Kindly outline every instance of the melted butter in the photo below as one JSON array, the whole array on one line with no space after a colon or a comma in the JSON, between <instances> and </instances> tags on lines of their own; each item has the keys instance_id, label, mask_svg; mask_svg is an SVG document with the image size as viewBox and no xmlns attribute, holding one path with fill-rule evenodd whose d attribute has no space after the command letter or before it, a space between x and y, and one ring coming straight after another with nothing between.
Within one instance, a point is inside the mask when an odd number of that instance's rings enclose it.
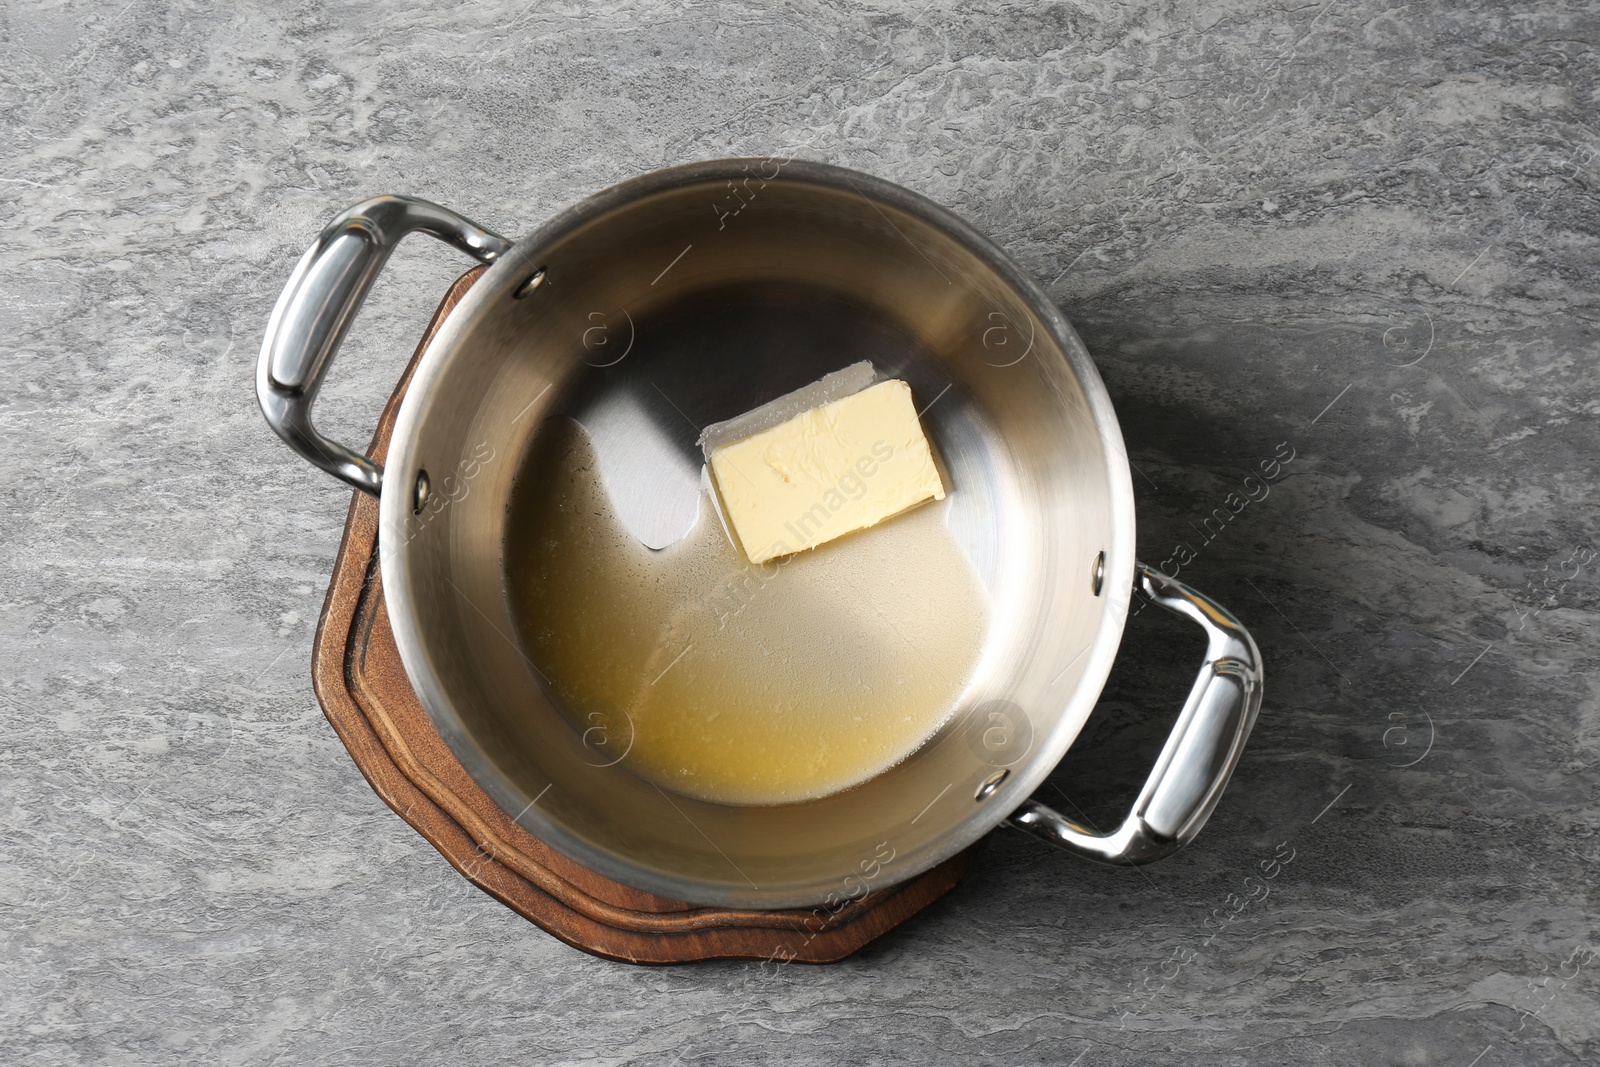
<instances>
[{"instance_id":1,"label":"melted butter","mask_svg":"<svg viewBox=\"0 0 1600 1067\"><path fill-rule=\"evenodd\" d=\"M988 597L943 521L947 502L934 503L809 551L758 566L749 564L731 543L703 494L696 524L681 542L655 552L633 538L613 513L587 432L569 419L553 419L541 429L514 491L505 549L511 605L527 655L547 680L561 709L580 732L596 723L632 734L624 764L665 788L713 802L767 806L823 796L865 781L905 758L935 731L952 710L978 659L988 626Z\"/></svg>"}]
</instances>

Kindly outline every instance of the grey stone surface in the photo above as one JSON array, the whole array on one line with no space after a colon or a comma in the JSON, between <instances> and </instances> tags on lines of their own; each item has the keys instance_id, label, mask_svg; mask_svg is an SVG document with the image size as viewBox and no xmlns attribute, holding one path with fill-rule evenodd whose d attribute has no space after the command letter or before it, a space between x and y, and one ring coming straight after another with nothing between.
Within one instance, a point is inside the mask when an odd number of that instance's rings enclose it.
<instances>
[{"instance_id":1,"label":"grey stone surface","mask_svg":"<svg viewBox=\"0 0 1600 1067\"><path fill-rule=\"evenodd\" d=\"M7 1063L573 1063L1576 1064L1600 1058L1597 526L1600 133L1594 124L1600 16L1592 5L1311 4L767 4L226 5L17 1L0 8L0 331L5 565L0 580L0 1059ZM514 236L581 196L647 169L709 156L786 151L878 172L950 205L1012 250L1080 327L1120 409L1139 491L1141 553L1159 562L1187 541L1197 557L1181 572L1252 625L1269 663L1267 708L1225 803L1193 849L1144 872L1099 870L1002 831L977 874L945 904L847 963L826 968L713 965L643 970L593 960L550 939L462 880L369 790L321 715L308 685L308 651L348 495L269 436L251 395L254 355L268 310L296 257L334 210L381 190L429 196ZM1123 805L1185 684L1192 638L1146 614L1135 620L1103 707L1048 795L1104 819ZM396 257L342 355L321 410L334 435L361 441L434 302L462 261L421 241ZM1279 482L1206 539L1204 521L1282 441L1294 453Z\"/></svg>"}]
</instances>

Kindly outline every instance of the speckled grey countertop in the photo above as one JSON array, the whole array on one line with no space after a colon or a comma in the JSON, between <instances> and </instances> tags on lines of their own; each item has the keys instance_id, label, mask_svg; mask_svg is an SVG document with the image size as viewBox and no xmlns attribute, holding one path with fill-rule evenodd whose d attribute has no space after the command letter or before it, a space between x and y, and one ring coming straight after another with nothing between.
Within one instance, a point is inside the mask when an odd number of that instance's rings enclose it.
<instances>
[{"instance_id":1,"label":"speckled grey countertop","mask_svg":"<svg viewBox=\"0 0 1600 1067\"><path fill-rule=\"evenodd\" d=\"M19 1L0 8L0 292L5 513L0 591L0 928L0 1059L7 1063L794 1063L1579 1064L1600 1058L1600 992L1597 414L1600 139L1594 6L1307 4L890 4L428 4L228 5ZM445 202L512 236L600 187L664 164L781 151L866 169L934 197L994 236L1049 288L1100 362L1137 468L1140 552L1156 562L1189 545L1184 574L1251 624L1270 669L1266 710L1225 802L1194 848L1143 872L1097 869L1002 831L975 876L942 905L843 965L766 972L744 963L645 970L598 961L557 943L467 883L370 791L320 713L308 683L309 647L349 495L272 439L252 397L254 356L269 308L298 255L332 213L373 192L406 192ZM1192 639L1146 615L1136 620L1088 737L1098 758L1069 755L1049 797L1104 816L1124 804L1185 685ZM395 258L341 356L320 410L333 436L361 441L438 296L463 265L453 252L419 241ZM1203 524L1249 471L1280 450L1293 451L1281 481L1221 528ZM1244 875L1289 854L1265 899L1250 899Z\"/></svg>"}]
</instances>

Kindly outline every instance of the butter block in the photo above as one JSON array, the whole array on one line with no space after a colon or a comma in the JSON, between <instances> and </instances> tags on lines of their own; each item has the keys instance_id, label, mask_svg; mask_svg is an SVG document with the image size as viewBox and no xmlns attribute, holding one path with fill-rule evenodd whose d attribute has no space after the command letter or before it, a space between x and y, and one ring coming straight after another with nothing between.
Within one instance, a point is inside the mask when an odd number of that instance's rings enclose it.
<instances>
[{"instance_id":1,"label":"butter block","mask_svg":"<svg viewBox=\"0 0 1600 1067\"><path fill-rule=\"evenodd\" d=\"M721 499L723 513L750 561L758 564L777 557L812 548L849 533L872 526L927 499L943 500L945 491L915 409L908 384L891 379L817 406L751 435L708 449L708 465Z\"/></svg>"}]
</instances>

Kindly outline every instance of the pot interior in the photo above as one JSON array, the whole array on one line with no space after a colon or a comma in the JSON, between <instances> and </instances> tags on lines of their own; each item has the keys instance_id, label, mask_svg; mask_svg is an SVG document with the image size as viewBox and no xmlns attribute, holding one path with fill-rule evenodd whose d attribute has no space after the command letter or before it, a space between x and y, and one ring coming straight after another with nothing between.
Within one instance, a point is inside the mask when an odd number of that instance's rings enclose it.
<instances>
[{"instance_id":1,"label":"pot interior","mask_svg":"<svg viewBox=\"0 0 1600 1067\"><path fill-rule=\"evenodd\" d=\"M731 160L654 174L585 202L522 242L468 293L426 355L403 405L385 479L381 559L389 608L406 667L436 725L480 785L536 836L621 883L694 903L775 907L854 897L922 871L980 837L1036 786L1070 744L1093 706L1119 641L1133 570L1131 488L1118 432L1098 377L1072 330L1002 254L954 219L904 190L835 167ZM977 652L948 686L951 715L908 759L840 793L784 804L721 803L638 770L638 729L626 700L574 708L549 674L540 631L585 625L581 601L559 617L542 617L518 592L525 584L532 479L553 433L584 442L615 523L646 549L670 553L714 523L696 440L705 424L729 418L862 359L910 385L949 492L936 514L988 610ZM924 635L964 623L934 591L920 629L851 639L901 641L935 673L956 669ZM793 625L871 635L873 605L840 601L835 619L813 612ZM735 589L718 585L695 610L737 613L767 586L760 574ZM598 566L599 546L560 558L565 569ZM429 500L414 514L415 485L426 470Z\"/></svg>"}]
</instances>

